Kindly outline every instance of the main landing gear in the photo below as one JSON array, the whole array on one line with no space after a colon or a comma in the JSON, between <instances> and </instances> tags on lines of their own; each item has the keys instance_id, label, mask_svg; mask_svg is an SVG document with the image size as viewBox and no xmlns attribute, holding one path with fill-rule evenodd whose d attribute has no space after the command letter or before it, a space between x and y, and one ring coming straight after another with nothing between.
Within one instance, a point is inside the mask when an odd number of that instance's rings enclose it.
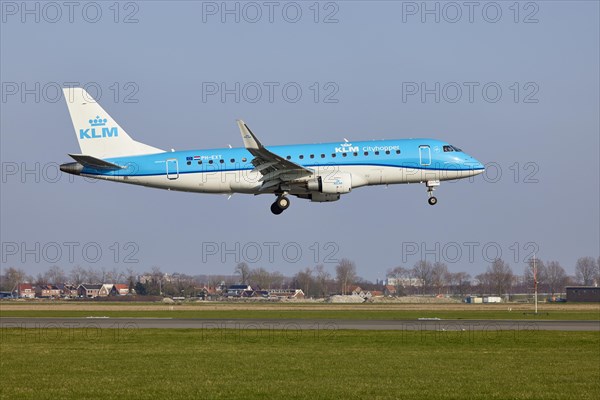
<instances>
[{"instance_id":1,"label":"main landing gear","mask_svg":"<svg viewBox=\"0 0 600 400\"><path fill-rule=\"evenodd\" d=\"M290 204L290 201L286 194L282 194L277 196L277 198L275 202L271 205L271 212L276 215L280 214L288 208Z\"/></svg>"},{"instance_id":2,"label":"main landing gear","mask_svg":"<svg viewBox=\"0 0 600 400\"><path fill-rule=\"evenodd\" d=\"M427 181L426 184L428 194L429 198L428 199L428 203L433 206L433 205L437 204L437 199L434 195L433 197L433 192L435 189L435 187L440 185L440 181Z\"/></svg>"}]
</instances>

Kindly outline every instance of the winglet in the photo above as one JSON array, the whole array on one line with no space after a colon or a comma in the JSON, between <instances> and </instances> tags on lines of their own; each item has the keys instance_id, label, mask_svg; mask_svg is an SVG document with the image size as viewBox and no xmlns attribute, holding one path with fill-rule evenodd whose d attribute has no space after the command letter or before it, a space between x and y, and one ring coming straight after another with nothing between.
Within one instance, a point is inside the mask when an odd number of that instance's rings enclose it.
<instances>
[{"instance_id":1,"label":"winglet","mask_svg":"<svg viewBox=\"0 0 600 400\"><path fill-rule=\"evenodd\" d=\"M244 122L243 120L237 120L237 121L245 147L248 149L259 149L263 147L259 140L255 136Z\"/></svg>"}]
</instances>

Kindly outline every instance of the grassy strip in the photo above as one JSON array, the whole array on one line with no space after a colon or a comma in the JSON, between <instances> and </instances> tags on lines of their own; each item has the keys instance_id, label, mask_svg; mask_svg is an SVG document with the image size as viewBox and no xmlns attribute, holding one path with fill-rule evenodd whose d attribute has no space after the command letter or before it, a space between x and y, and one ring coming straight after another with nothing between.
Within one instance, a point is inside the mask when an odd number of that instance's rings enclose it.
<instances>
[{"instance_id":1,"label":"grassy strip","mask_svg":"<svg viewBox=\"0 0 600 400\"><path fill-rule=\"evenodd\" d=\"M161 309L143 311L135 310L64 310L0 310L0 317L81 317L96 316L139 318L243 318L270 319L309 319L384 320L408 320L422 318L463 319L513 319L536 320L600 320L600 313L596 311L572 311L560 310L543 312L536 316L524 311L492 310L373 310L328 310L324 309L314 310L280 310L276 309L264 310L232 310L228 309L216 310L197 309L193 310L178 310L176 306L163 306Z\"/></svg>"},{"instance_id":2,"label":"grassy strip","mask_svg":"<svg viewBox=\"0 0 600 400\"><path fill-rule=\"evenodd\" d=\"M596 332L501 331L497 332L415 332L238 330L38 330L7 329L2 331L0 355L1 398L32 399L78 398L99 399L108 396L142 399L169 398L187 399L208 398L236 398L337 399L341 398L416 399L532 399L555 399L564 398L595 399L600 397L600 335Z\"/></svg>"}]
</instances>

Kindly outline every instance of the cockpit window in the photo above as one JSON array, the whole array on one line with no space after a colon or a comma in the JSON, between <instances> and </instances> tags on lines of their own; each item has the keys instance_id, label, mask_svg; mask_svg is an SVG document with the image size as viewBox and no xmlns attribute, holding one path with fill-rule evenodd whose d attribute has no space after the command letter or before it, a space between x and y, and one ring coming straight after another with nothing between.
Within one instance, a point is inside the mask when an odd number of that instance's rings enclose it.
<instances>
[{"instance_id":1,"label":"cockpit window","mask_svg":"<svg viewBox=\"0 0 600 400\"><path fill-rule=\"evenodd\" d=\"M443 147L443 151L446 152L461 152L463 151L459 148L455 146L449 145L444 145Z\"/></svg>"}]
</instances>

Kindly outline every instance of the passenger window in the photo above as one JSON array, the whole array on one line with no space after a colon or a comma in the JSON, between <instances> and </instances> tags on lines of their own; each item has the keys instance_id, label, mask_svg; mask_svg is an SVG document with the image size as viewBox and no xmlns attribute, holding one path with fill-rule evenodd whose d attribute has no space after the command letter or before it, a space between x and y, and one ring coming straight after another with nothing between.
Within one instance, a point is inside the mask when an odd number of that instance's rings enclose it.
<instances>
[{"instance_id":1,"label":"passenger window","mask_svg":"<svg viewBox=\"0 0 600 400\"><path fill-rule=\"evenodd\" d=\"M232 158L230 161L231 163L235 163L235 159Z\"/></svg>"},{"instance_id":2,"label":"passenger window","mask_svg":"<svg viewBox=\"0 0 600 400\"><path fill-rule=\"evenodd\" d=\"M385 152L388 156L390 153L390 151L388 150Z\"/></svg>"},{"instance_id":3,"label":"passenger window","mask_svg":"<svg viewBox=\"0 0 600 400\"><path fill-rule=\"evenodd\" d=\"M347 156L347 153L344 152L343 154L342 152L342 156L345 157Z\"/></svg>"},{"instance_id":4,"label":"passenger window","mask_svg":"<svg viewBox=\"0 0 600 400\"><path fill-rule=\"evenodd\" d=\"M365 151L364 154L364 156L368 156L369 153Z\"/></svg>"},{"instance_id":5,"label":"passenger window","mask_svg":"<svg viewBox=\"0 0 600 400\"><path fill-rule=\"evenodd\" d=\"M301 155L300 154L299 159L304 159L304 157L305 156Z\"/></svg>"},{"instance_id":6,"label":"passenger window","mask_svg":"<svg viewBox=\"0 0 600 400\"><path fill-rule=\"evenodd\" d=\"M379 151L375 151L374 153L375 155L379 155Z\"/></svg>"},{"instance_id":7,"label":"passenger window","mask_svg":"<svg viewBox=\"0 0 600 400\"><path fill-rule=\"evenodd\" d=\"M353 155L356 156L359 154L356 152L354 152Z\"/></svg>"},{"instance_id":8,"label":"passenger window","mask_svg":"<svg viewBox=\"0 0 600 400\"><path fill-rule=\"evenodd\" d=\"M202 163L202 162L200 159L198 162L198 165L201 165Z\"/></svg>"},{"instance_id":9,"label":"passenger window","mask_svg":"<svg viewBox=\"0 0 600 400\"><path fill-rule=\"evenodd\" d=\"M314 159L314 154L310 154L310 158L313 159Z\"/></svg>"},{"instance_id":10,"label":"passenger window","mask_svg":"<svg viewBox=\"0 0 600 400\"><path fill-rule=\"evenodd\" d=\"M400 154L402 152L399 150L400 149L396 150L396 154Z\"/></svg>"},{"instance_id":11,"label":"passenger window","mask_svg":"<svg viewBox=\"0 0 600 400\"><path fill-rule=\"evenodd\" d=\"M321 158L325 158L325 154L321 154Z\"/></svg>"},{"instance_id":12,"label":"passenger window","mask_svg":"<svg viewBox=\"0 0 600 400\"><path fill-rule=\"evenodd\" d=\"M331 157L334 158L336 157L336 153L332 153Z\"/></svg>"},{"instance_id":13,"label":"passenger window","mask_svg":"<svg viewBox=\"0 0 600 400\"><path fill-rule=\"evenodd\" d=\"M224 163L224 160L222 159L218 161L221 163Z\"/></svg>"},{"instance_id":14,"label":"passenger window","mask_svg":"<svg viewBox=\"0 0 600 400\"><path fill-rule=\"evenodd\" d=\"M285 159L290 160L291 158L291 156L289 155L285 157L287 158Z\"/></svg>"},{"instance_id":15,"label":"passenger window","mask_svg":"<svg viewBox=\"0 0 600 400\"><path fill-rule=\"evenodd\" d=\"M187 165L191 165L191 161L187 161Z\"/></svg>"},{"instance_id":16,"label":"passenger window","mask_svg":"<svg viewBox=\"0 0 600 400\"><path fill-rule=\"evenodd\" d=\"M245 158L246 157L242 158L242 162L246 162L248 160Z\"/></svg>"},{"instance_id":17,"label":"passenger window","mask_svg":"<svg viewBox=\"0 0 600 400\"><path fill-rule=\"evenodd\" d=\"M213 160L209 160L209 164L213 164Z\"/></svg>"}]
</instances>

